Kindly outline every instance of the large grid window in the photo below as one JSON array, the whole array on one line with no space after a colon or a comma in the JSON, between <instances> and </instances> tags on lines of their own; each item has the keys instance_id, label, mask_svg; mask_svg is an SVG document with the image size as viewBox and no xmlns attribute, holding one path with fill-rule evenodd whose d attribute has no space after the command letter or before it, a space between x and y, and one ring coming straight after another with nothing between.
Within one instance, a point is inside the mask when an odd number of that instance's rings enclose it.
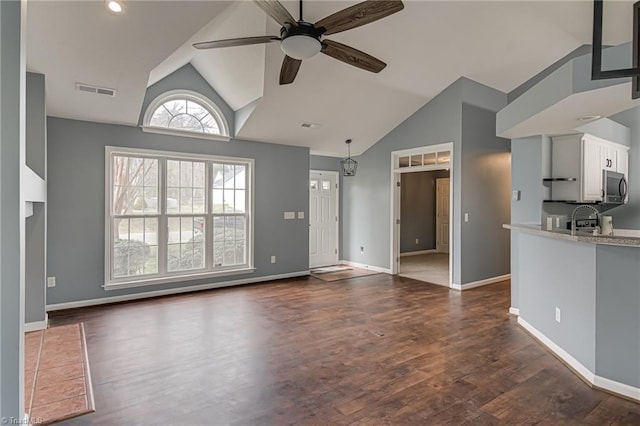
<instances>
[{"instance_id":1,"label":"large grid window","mask_svg":"<svg viewBox=\"0 0 640 426\"><path fill-rule=\"evenodd\" d=\"M225 274L252 270L251 230L251 185L252 161L249 160L108 147L107 152L107 201L108 211L107 238L106 287L127 285L160 283L183 279L193 276Z\"/></svg>"}]
</instances>

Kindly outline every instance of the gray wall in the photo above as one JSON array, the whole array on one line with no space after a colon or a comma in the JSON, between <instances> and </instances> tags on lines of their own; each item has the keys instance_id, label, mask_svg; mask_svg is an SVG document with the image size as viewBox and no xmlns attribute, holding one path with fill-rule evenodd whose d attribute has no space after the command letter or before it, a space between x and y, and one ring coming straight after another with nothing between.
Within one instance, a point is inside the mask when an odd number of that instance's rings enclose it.
<instances>
[{"instance_id":1,"label":"gray wall","mask_svg":"<svg viewBox=\"0 0 640 426\"><path fill-rule=\"evenodd\" d=\"M454 143L454 163L460 165L461 155L461 114L462 78L439 94L356 159L359 163L356 176L343 180L343 203L344 207L343 222L343 259L384 268L390 268L391 239L390 230L390 164L392 151L450 142ZM460 237L459 215L460 209L460 187L462 168L454 166L453 178L454 204L452 213L454 225L452 247L454 254L454 281L460 277L459 249ZM364 247L364 253L360 252L360 246Z\"/></svg>"},{"instance_id":2,"label":"gray wall","mask_svg":"<svg viewBox=\"0 0 640 426\"><path fill-rule=\"evenodd\" d=\"M443 170L435 171L407 173L401 174L401 188L400 253L436 249L436 178L449 178L449 171ZM416 245L416 238L419 242Z\"/></svg>"},{"instance_id":3,"label":"gray wall","mask_svg":"<svg viewBox=\"0 0 640 426\"><path fill-rule=\"evenodd\" d=\"M461 261L462 269L461 284L473 282L507 274L510 270L509 254L510 250L510 233L502 227L510 221L511 159L509 140L495 136L495 112L464 103L462 107L462 182L461 193L463 214L469 213L469 222L462 221L461 242ZM492 249L487 250L488 244Z\"/></svg>"},{"instance_id":4,"label":"gray wall","mask_svg":"<svg viewBox=\"0 0 640 426\"><path fill-rule=\"evenodd\" d=\"M542 161L544 148L543 137L539 136L516 139L511 140L511 189L520 191L520 200L511 202L511 218L510 223L525 224L540 224L542 213L542 202L544 190L542 180L544 174ZM518 255L519 251L519 243L518 232L511 232L511 307L519 308L519 298L520 272Z\"/></svg>"},{"instance_id":5,"label":"gray wall","mask_svg":"<svg viewBox=\"0 0 640 426\"><path fill-rule=\"evenodd\" d=\"M491 256L502 258L489 261L491 267L478 266L476 252L464 259L460 247L466 243L476 247L488 241L474 241L475 236L489 234L479 230L462 241L462 212L469 212L472 219L476 213L479 219L493 210L494 206L485 202L485 191L474 193L476 174L482 169L483 151L494 153L508 152L507 141L495 137L495 113L506 104L506 94L462 77L451 85L399 125L363 154L356 158L359 162L358 172L355 177L344 180L344 259L384 268L390 268L391 237L390 232L390 167L392 151L452 142L454 146L453 189L454 194L452 215L453 231L452 247L453 253L453 283L462 284L488 278L489 269L496 267L491 277L508 273L508 234L504 235L507 247L507 252L492 251ZM470 122L464 129L466 133L466 146L463 142L463 103L486 109L486 113L467 108L465 115ZM494 182L492 172L482 171L482 180ZM505 187L509 187L509 171L504 175ZM500 203L497 216L502 218L504 209ZM497 231L491 223L489 232L495 236ZM463 195L463 183L471 186ZM500 166L497 176L504 174ZM472 226L482 226L480 220ZM462 268L469 271L463 276ZM364 253L359 252L362 245Z\"/></svg>"},{"instance_id":6,"label":"gray wall","mask_svg":"<svg viewBox=\"0 0 640 426\"><path fill-rule=\"evenodd\" d=\"M533 137L514 139L511 141L512 163L512 171L511 175L512 185L512 190L516 190L520 191L520 200L511 202L511 223L530 224L540 224L542 213L543 187L542 182L543 177L542 164L542 136L533 136Z\"/></svg>"},{"instance_id":7,"label":"gray wall","mask_svg":"<svg viewBox=\"0 0 640 426\"><path fill-rule=\"evenodd\" d=\"M56 287L47 289L47 304L94 299L190 285L195 285L250 277L267 276L308 270L308 223L304 220L283 220L283 211L304 211L308 217L308 149L246 141L217 142L208 140L160 135L142 132L139 128L68 120L49 117L48 124L49 161L48 198L48 250L47 275L56 277ZM254 253L256 271L252 274L184 282L179 284L151 286L106 292L101 288L104 279L105 145L251 158L255 159L254 218ZM278 263L270 264L270 255L277 255Z\"/></svg>"},{"instance_id":8,"label":"gray wall","mask_svg":"<svg viewBox=\"0 0 640 426\"><path fill-rule=\"evenodd\" d=\"M536 236L520 232L518 260L520 268L519 279L519 302L520 316L555 343L569 353L591 371L595 371L596 325L596 245ZM555 321L555 307L561 308L561 324Z\"/></svg>"},{"instance_id":9,"label":"gray wall","mask_svg":"<svg viewBox=\"0 0 640 426\"><path fill-rule=\"evenodd\" d=\"M339 238L339 259L343 261L343 220L342 220L344 212L343 205L343 178L340 166L340 162L341 158L317 155L310 155L310 161L309 170L328 171L335 171L339 173L339 179L338 183L339 187L339 195L338 199L339 207L339 224L338 228ZM347 177L348 180L351 177Z\"/></svg>"},{"instance_id":10,"label":"gray wall","mask_svg":"<svg viewBox=\"0 0 640 426\"><path fill-rule=\"evenodd\" d=\"M510 103L526 92L549 75L551 74L563 65L575 58L591 53L591 45L582 45L562 58L546 68L519 86L508 93L508 102Z\"/></svg>"},{"instance_id":11,"label":"gray wall","mask_svg":"<svg viewBox=\"0 0 640 426\"><path fill-rule=\"evenodd\" d=\"M269 276L308 270L308 222L304 220L283 220L283 211L303 211L308 218L309 194L308 190L309 152L307 148L234 140L228 142L146 133L138 128L61 119L48 117L48 250L47 275L56 277L56 287L47 290L47 303L52 304L92 299L246 278ZM106 292L101 287L104 281L105 149L107 145L250 158L255 159L254 216L254 254L256 271L250 274L110 291ZM202 89L203 79L188 65L150 88L145 103L162 91L180 88L204 91L216 101L226 115L231 110L208 90ZM278 263L270 264L270 255L277 255ZM233 116L226 116L228 123L233 124Z\"/></svg>"},{"instance_id":12,"label":"gray wall","mask_svg":"<svg viewBox=\"0 0 640 426\"><path fill-rule=\"evenodd\" d=\"M36 322L45 320L46 316L45 306L46 278L46 203L34 203L34 215L26 219L25 291L25 322ZM26 165L42 178L46 180L46 122L45 99L45 77L41 74L27 73L26 88Z\"/></svg>"},{"instance_id":13,"label":"gray wall","mask_svg":"<svg viewBox=\"0 0 640 426\"><path fill-rule=\"evenodd\" d=\"M600 245L561 240L514 231L515 245L520 269L516 272L520 281L519 292L520 316L557 345L576 359L596 375L634 387L640 387L640 277L640 250L635 247L624 247ZM561 323L555 321L555 307L561 308Z\"/></svg>"},{"instance_id":14,"label":"gray wall","mask_svg":"<svg viewBox=\"0 0 640 426\"><path fill-rule=\"evenodd\" d=\"M575 131L586 133L609 141L627 146L631 146L631 141L630 128L608 118L603 118L593 121L582 126L577 127Z\"/></svg>"},{"instance_id":15,"label":"gray wall","mask_svg":"<svg viewBox=\"0 0 640 426\"><path fill-rule=\"evenodd\" d=\"M194 91L203 95L209 99L219 107L226 120L229 127L229 135L235 135L235 118L233 110L229 107L219 94L214 90L190 63L188 63L168 76L148 88L145 95L139 118L139 125L142 125L144 114L148 106L153 100L166 91L180 89Z\"/></svg>"},{"instance_id":16,"label":"gray wall","mask_svg":"<svg viewBox=\"0 0 640 426\"><path fill-rule=\"evenodd\" d=\"M621 229L640 229L640 107L636 107L615 115L609 118L630 128L631 132L631 148L629 151L629 200L628 204L617 208L610 212L614 218L614 226Z\"/></svg>"},{"instance_id":17,"label":"gray wall","mask_svg":"<svg viewBox=\"0 0 640 426\"><path fill-rule=\"evenodd\" d=\"M640 270L640 249L633 247L619 247L598 245L597 250L596 279L597 279L596 294L596 373L600 376L636 387L640 387Z\"/></svg>"},{"instance_id":18,"label":"gray wall","mask_svg":"<svg viewBox=\"0 0 640 426\"><path fill-rule=\"evenodd\" d=\"M24 202L20 193L21 177L25 153L24 115L25 83L25 58L21 53L21 40L24 41L25 17L21 9L27 5L16 1L1 1L0 6L0 204L0 418L10 418L21 419L24 415L24 340L23 336L24 272Z\"/></svg>"},{"instance_id":19,"label":"gray wall","mask_svg":"<svg viewBox=\"0 0 640 426\"><path fill-rule=\"evenodd\" d=\"M45 75L28 72L26 76L26 163L37 175L46 180L46 106Z\"/></svg>"}]
</instances>

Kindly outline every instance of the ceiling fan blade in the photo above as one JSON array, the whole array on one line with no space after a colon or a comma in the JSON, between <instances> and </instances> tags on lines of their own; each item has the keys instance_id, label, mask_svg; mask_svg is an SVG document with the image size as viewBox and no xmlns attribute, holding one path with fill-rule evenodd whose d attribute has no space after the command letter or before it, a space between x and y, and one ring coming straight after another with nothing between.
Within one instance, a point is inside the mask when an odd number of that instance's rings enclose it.
<instances>
[{"instance_id":1,"label":"ceiling fan blade","mask_svg":"<svg viewBox=\"0 0 640 426\"><path fill-rule=\"evenodd\" d=\"M281 39L279 37L271 36L258 36L254 37L250 37L229 39L196 43L192 46L198 49L205 49L218 48L231 47L251 45L268 43L272 41L278 41Z\"/></svg>"},{"instance_id":2,"label":"ceiling fan blade","mask_svg":"<svg viewBox=\"0 0 640 426\"><path fill-rule=\"evenodd\" d=\"M293 26L298 26L296 20L278 0L254 0L258 7L259 7L272 18L281 25L289 24Z\"/></svg>"},{"instance_id":3,"label":"ceiling fan blade","mask_svg":"<svg viewBox=\"0 0 640 426\"><path fill-rule=\"evenodd\" d=\"M330 40L323 40L321 52L338 60L348 64L374 73L378 73L386 67L387 64L374 57L356 49L346 45Z\"/></svg>"},{"instance_id":4,"label":"ceiling fan blade","mask_svg":"<svg viewBox=\"0 0 640 426\"><path fill-rule=\"evenodd\" d=\"M284 85L292 83L295 79L302 62L301 60L294 59L290 57L285 55L282 65L280 75L280 85Z\"/></svg>"},{"instance_id":5,"label":"ceiling fan blade","mask_svg":"<svg viewBox=\"0 0 640 426\"><path fill-rule=\"evenodd\" d=\"M325 29L324 35L328 35L333 34L361 26L378 20L402 10L404 6L401 0L368 0L342 10L327 17L315 23L314 26L319 29Z\"/></svg>"}]
</instances>

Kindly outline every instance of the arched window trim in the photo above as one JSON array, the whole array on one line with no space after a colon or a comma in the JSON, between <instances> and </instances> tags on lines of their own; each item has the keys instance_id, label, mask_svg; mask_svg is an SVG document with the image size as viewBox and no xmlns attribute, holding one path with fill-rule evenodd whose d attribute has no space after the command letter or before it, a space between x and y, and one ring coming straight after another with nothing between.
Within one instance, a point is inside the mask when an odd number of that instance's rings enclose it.
<instances>
[{"instance_id":1,"label":"arched window trim","mask_svg":"<svg viewBox=\"0 0 640 426\"><path fill-rule=\"evenodd\" d=\"M142 130L146 132L207 139L222 141L230 141L229 127L224 115L218 106L209 99L197 92L188 90L172 90L161 94L157 97L148 105L143 118ZM150 125L151 118L158 107L167 102L178 99L182 99L196 102L206 108L216 121L218 123L221 134L203 133Z\"/></svg>"}]
</instances>

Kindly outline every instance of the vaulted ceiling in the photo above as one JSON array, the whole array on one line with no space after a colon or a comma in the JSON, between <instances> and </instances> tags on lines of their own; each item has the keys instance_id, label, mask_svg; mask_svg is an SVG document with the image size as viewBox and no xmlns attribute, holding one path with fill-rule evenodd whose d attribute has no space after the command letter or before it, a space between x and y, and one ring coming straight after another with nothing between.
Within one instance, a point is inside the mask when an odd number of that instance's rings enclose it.
<instances>
[{"instance_id":1,"label":"vaulted ceiling","mask_svg":"<svg viewBox=\"0 0 640 426\"><path fill-rule=\"evenodd\" d=\"M492 2L482 1L405 1L405 10L374 23L328 37L374 55L389 64L380 74L371 74L322 55L304 61L295 83L285 86L277 84L280 66L284 55L276 44L198 51L190 46L193 42L279 33L279 27L250 1L125 1L125 14L118 16L106 12L103 1L68 2L31 0L28 4L28 69L46 74L48 114L53 116L92 121L136 125L146 87L190 62L235 111L257 99L257 106L238 134L237 138L310 147L313 153L344 155L344 139L353 138L353 154L364 151L459 77L464 76L505 92L509 92L560 58L591 39L592 1L547 2L543 1ZM605 43L615 45L631 40L631 1L607 1L605 9ZM304 20L313 22L355 3L351 1L304 1ZM117 89L117 97L98 97L75 91L75 81ZM298 17L298 2L282 1L292 15ZM306 129L301 127L302 122L316 123L317 127Z\"/></svg>"}]
</instances>

